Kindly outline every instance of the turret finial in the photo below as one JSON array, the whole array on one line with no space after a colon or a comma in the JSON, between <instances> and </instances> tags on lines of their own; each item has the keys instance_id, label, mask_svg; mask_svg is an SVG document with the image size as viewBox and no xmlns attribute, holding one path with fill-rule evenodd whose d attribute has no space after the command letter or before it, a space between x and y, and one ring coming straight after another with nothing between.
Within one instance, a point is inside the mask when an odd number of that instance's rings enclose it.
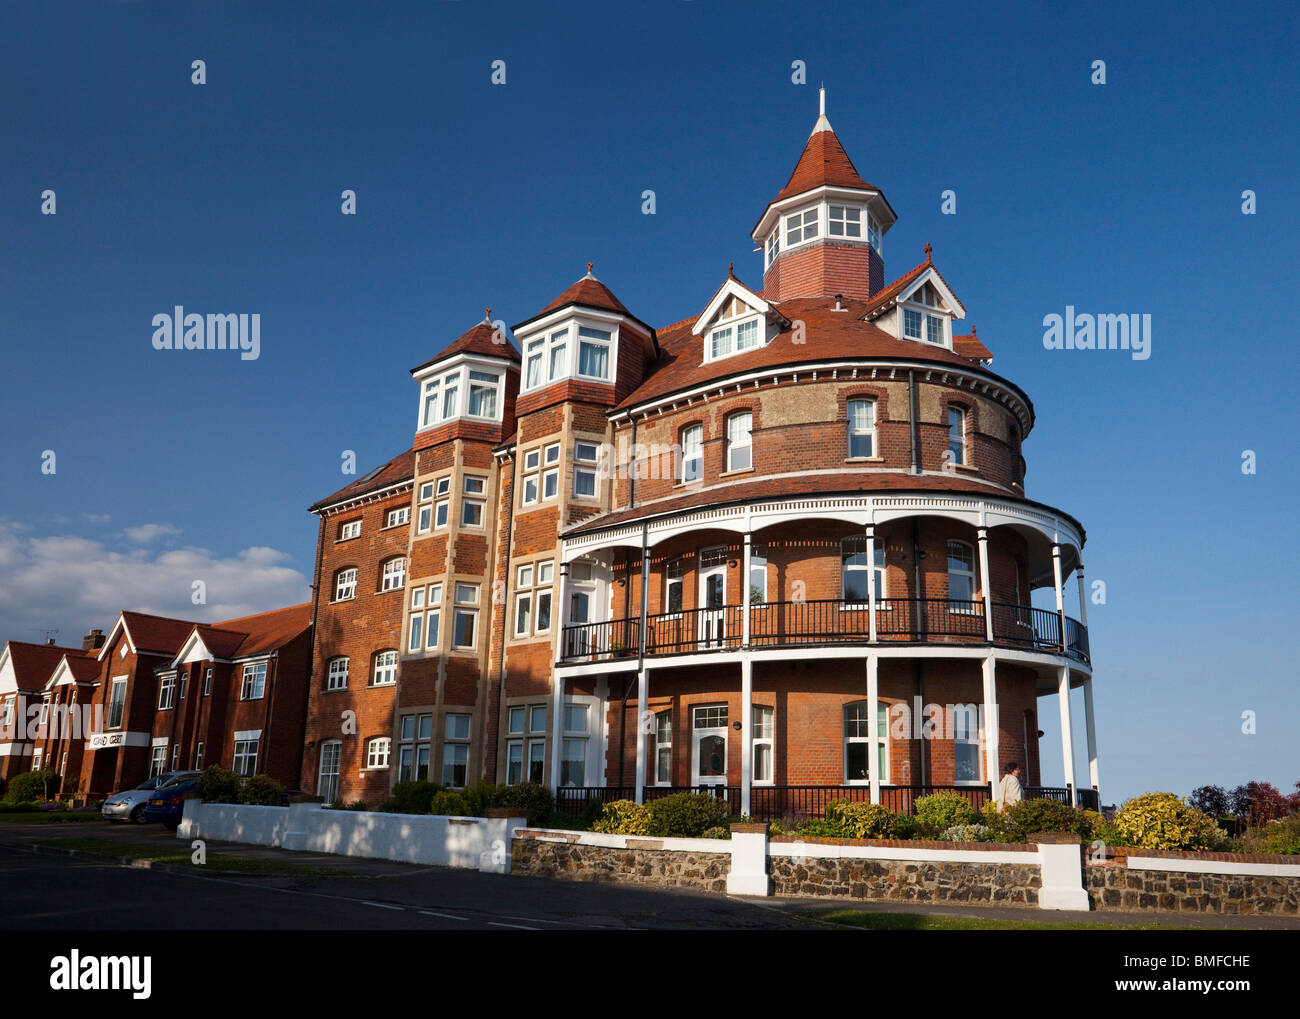
<instances>
[{"instance_id":1,"label":"turret finial","mask_svg":"<svg viewBox=\"0 0 1300 1019\"><path fill-rule=\"evenodd\" d=\"M593 262L589 261L587 263L587 275L591 277L594 264Z\"/></svg>"},{"instance_id":2,"label":"turret finial","mask_svg":"<svg viewBox=\"0 0 1300 1019\"><path fill-rule=\"evenodd\" d=\"M926 261L927 263L931 261L932 246L928 241L925 245L924 250L926 257Z\"/></svg>"},{"instance_id":3,"label":"turret finial","mask_svg":"<svg viewBox=\"0 0 1300 1019\"><path fill-rule=\"evenodd\" d=\"M826 91L823 84L819 89L819 116L825 116L826 112L826 103L825 101Z\"/></svg>"},{"instance_id":4,"label":"turret finial","mask_svg":"<svg viewBox=\"0 0 1300 1019\"><path fill-rule=\"evenodd\" d=\"M734 275L734 261L730 261L728 269L728 275Z\"/></svg>"}]
</instances>

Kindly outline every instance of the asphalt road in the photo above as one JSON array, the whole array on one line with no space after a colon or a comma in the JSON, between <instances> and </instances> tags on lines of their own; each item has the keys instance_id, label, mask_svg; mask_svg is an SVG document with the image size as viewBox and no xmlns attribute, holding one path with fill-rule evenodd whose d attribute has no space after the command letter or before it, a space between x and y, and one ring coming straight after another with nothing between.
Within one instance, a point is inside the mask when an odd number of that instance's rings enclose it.
<instances>
[{"instance_id":1,"label":"asphalt road","mask_svg":"<svg viewBox=\"0 0 1300 1019\"><path fill-rule=\"evenodd\" d=\"M0 929L51 930L238 930L242 929L503 931L508 930L790 930L808 926L796 918L750 903L721 897L616 885L573 883L436 868L405 867L373 876L313 878L220 875L128 867L83 857L36 853L11 845L0 845L0 884L5 890Z\"/></svg>"}]
</instances>

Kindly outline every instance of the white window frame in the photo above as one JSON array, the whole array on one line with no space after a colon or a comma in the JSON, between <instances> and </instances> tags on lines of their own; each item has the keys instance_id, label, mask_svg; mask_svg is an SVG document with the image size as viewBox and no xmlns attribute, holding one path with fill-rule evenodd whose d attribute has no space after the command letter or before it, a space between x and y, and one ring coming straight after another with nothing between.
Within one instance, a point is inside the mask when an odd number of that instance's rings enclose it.
<instances>
[{"instance_id":1,"label":"white window frame","mask_svg":"<svg viewBox=\"0 0 1300 1019\"><path fill-rule=\"evenodd\" d=\"M868 744L868 769L870 768L869 731L869 717L861 720L866 723L865 730L861 735L849 735L849 718L851 709L869 704L864 700L858 700L844 704L842 710L841 730L842 738L842 771L845 785L870 785L870 771L865 778L850 778L849 773L849 748L851 744ZM889 783L888 720L889 711L886 701L877 701L877 713L879 733L878 764L881 770L880 781L881 785Z\"/></svg>"},{"instance_id":2,"label":"white window frame","mask_svg":"<svg viewBox=\"0 0 1300 1019\"><path fill-rule=\"evenodd\" d=\"M478 607L480 587L477 583L456 582L453 591L454 596L452 640L452 649L458 651L472 651L477 647L478 631ZM460 621L462 617L468 618L471 631L471 641L467 644L459 643L460 629Z\"/></svg>"},{"instance_id":3,"label":"white window frame","mask_svg":"<svg viewBox=\"0 0 1300 1019\"><path fill-rule=\"evenodd\" d=\"M267 661L244 663L241 673L241 680L240 701L261 700L265 694L265 686L267 674Z\"/></svg>"},{"instance_id":4,"label":"white window frame","mask_svg":"<svg viewBox=\"0 0 1300 1019\"><path fill-rule=\"evenodd\" d=\"M348 688L350 661L347 656L338 656L328 660L327 667L326 690L331 692L344 690Z\"/></svg>"},{"instance_id":5,"label":"white window frame","mask_svg":"<svg viewBox=\"0 0 1300 1019\"><path fill-rule=\"evenodd\" d=\"M580 439L574 442L574 477L573 494L574 498L597 500L600 496L599 480L597 467L599 460L599 443ZM587 479L590 480L591 493L580 491Z\"/></svg>"},{"instance_id":6,"label":"white window frame","mask_svg":"<svg viewBox=\"0 0 1300 1019\"><path fill-rule=\"evenodd\" d=\"M752 410L745 409L731 413L725 417L727 472L747 471L753 469L753 448L752 439L753 417ZM743 429L743 438L738 440L734 434L734 426L743 419L747 419L749 425ZM745 461L742 465L736 462L737 452L744 452Z\"/></svg>"},{"instance_id":7,"label":"white window frame","mask_svg":"<svg viewBox=\"0 0 1300 1019\"><path fill-rule=\"evenodd\" d=\"M397 780L427 780L432 761L433 729L433 717L432 713L410 712L399 716L398 767ZM410 723L408 735L408 719Z\"/></svg>"},{"instance_id":8,"label":"white window frame","mask_svg":"<svg viewBox=\"0 0 1300 1019\"><path fill-rule=\"evenodd\" d=\"M950 455L948 461L955 466L969 466L968 423L968 414L965 408L957 405L948 405L948 425L947 450ZM957 415L956 425L958 436L955 451L953 437L954 423L953 414Z\"/></svg>"},{"instance_id":9,"label":"white window frame","mask_svg":"<svg viewBox=\"0 0 1300 1019\"><path fill-rule=\"evenodd\" d=\"M232 761L232 769L238 775L247 777L256 774L257 763L260 750L260 737L251 739L235 740ZM240 771L241 760L246 761L252 760L248 771Z\"/></svg>"},{"instance_id":10,"label":"white window frame","mask_svg":"<svg viewBox=\"0 0 1300 1019\"><path fill-rule=\"evenodd\" d=\"M573 369L574 377L578 379L603 383L612 383L614 378L612 371L614 357L613 346L615 330L579 323L576 332ZM592 347L603 351L606 371L603 375L586 374L581 370L583 347Z\"/></svg>"},{"instance_id":11,"label":"white window frame","mask_svg":"<svg viewBox=\"0 0 1300 1019\"><path fill-rule=\"evenodd\" d=\"M389 528L401 526L405 524L409 524L410 516L410 506L405 506L387 510L385 528Z\"/></svg>"},{"instance_id":12,"label":"white window frame","mask_svg":"<svg viewBox=\"0 0 1300 1019\"><path fill-rule=\"evenodd\" d=\"M412 589L411 600L411 614L406 633L406 654L421 654L438 648L441 636L440 621L442 594L442 582L426 585L421 585Z\"/></svg>"},{"instance_id":13,"label":"white window frame","mask_svg":"<svg viewBox=\"0 0 1300 1019\"><path fill-rule=\"evenodd\" d=\"M441 784L449 788L464 788L469 782L469 754L473 731L472 714L465 712L448 712L444 717L444 734L441 767ZM460 782L454 781L454 772L449 778L448 767L453 769L464 766L465 772L464 780ZM459 723L464 720L464 735L459 734ZM453 720L458 724L453 734ZM449 761L449 754L453 752L453 757Z\"/></svg>"},{"instance_id":14,"label":"white window frame","mask_svg":"<svg viewBox=\"0 0 1300 1019\"><path fill-rule=\"evenodd\" d=\"M392 740L390 736L377 736L368 740L366 746L366 769L371 770L387 770L390 766Z\"/></svg>"},{"instance_id":15,"label":"white window frame","mask_svg":"<svg viewBox=\"0 0 1300 1019\"><path fill-rule=\"evenodd\" d=\"M860 600L851 600L847 598L846 573L866 573L869 592L871 583L876 583L877 602L886 601L888 596L886 582L887 576L884 543L878 539L874 544L875 562L870 564L866 563L866 536L851 535L841 540L841 591L840 600L844 608L866 609L870 603L867 596ZM862 555L864 561L860 564L850 564L847 559Z\"/></svg>"},{"instance_id":16,"label":"white window frame","mask_svg":"<svg viewBox=\"0 0 1300 1019\"><path fill-rule=\"evenodd\" d=\"M683 484L693 484L703 480L703 426L701 422L683 427L679 433L681 454L680 455L681 464L678 473L678 483ZM698 434L698 441L692 453L688 445L688 438ZM691 464L695 464L695 477L689 477Z\"/></svg>"},{"instance_id":17,"label":"white window frame","mask_svg":"<svg viewBox=\"0 0 1300 1019\"><path fill-rule=\"evenodd\" d=\"M359 518L340 523L339 528L337 542L341 542L354 539L360 536L362 531L362 520Z\"/></svg>"},{"instance_id":18,"label":"white window frame","mask_svg":"<svg viewBox=\"0 0 1300 1019\"><path fill-rule=\"evenodd\" d=\"M383 649L374 654L372 663L371 686L389 686L395 684L398 664L400 660L400 652L394 649Z\"/></svg>"},{"instance_id":19,"label":"white window frame","mask_svg":"<svg viewBox=\"0 0 1300 1019\"><path fill-rule=\"evenodd\" d=\"M524 359L520 393L527 394L569 379L612 385L618 376L618 351L621 328L618 319L587 315L574 315L564 322L534 327L535 331L518 337L524 352ZM584 345L605 347L607 373L604 377L581 372L581 352ZM608 334L608 338L591 334Z\"/></svg>"},{"instance_id":20,"label":"white window frame","mask_svg":"<svg viewBox=\"0 0 1300 1019\"><path fill-rule=\"evenodd\" d=\"M846 460L866 460L879 458L876 431L876 399L871 397L851 397L846 401L847 441ZM869 427L859 428L855 423L853 410L856 405L865 405L868 409ZM866 435L870 450L865 455L855 454L853 450L854 438Z\"/></svg>"},{"instance_id":21,"label":"white window frame","mask_svg":"<svg viewBox=\"0 0 1300 1019\"><path fill-rule=\"evenodd\" d=\"M651 784L657 786L671 786L674 771L673 748L673 712L671 708L666 708L654 713L654 727L651 734L653 742L652 755ZM665 719L667 723L666 732L661 724ZM666 757L667 768L660 768Z\"/></svg>"},{"instance_id":22,"label":"white window frame","mask_svg":"<svg viewBox=\"0 0 1300 1019\"><path fill-rule=\"evenodd\" d=\"M393 557L385 561L381 568L381 580L380 589L381 593L405 589L406 582L407 558L403 555Z\"/></svg>"},{"instance_id":23,"label":"white window frame","mask_svg":"<svg viewBox=\"0 0 1300 1019\"><path fill-rule=\"evenodd\" d=\"M342 770L342 741L338 739L331 739L321 742L318 763L317 787L316 795L322 797L327 806L337 801L340 793ZM327 764L331 770L327 771Z\"/></svg>"},{"instance_id":24,"label":"white window frame","mask_svg":"<svg viewBox=\"0 0 1300 1019\"><path fill-rule=\"evenodd\" d=\"M788 251L822 240L825 232L822 228L823 202L815 205L784 213L781 218L782 244L783 250ZM792 239L792 229L799 232L798 239ZM798 225L793 224L797 219Z\"/></svg>"},{"instance_id":25,"label":"white window frame","mask_svg":"<svg viewBox=\"0 0 1300 1019\"><path fill-rule=\"evenodd\" d=\"M106 714L105 728L112 730L120 729L124 723L126 691L128 677L112 677ZM122 694L118 696L119 689ZM116 719L114 716L116 706Z\"/></svg>"},{"instance_id":26,"label":"white window frame","mask_svg":"<svg viewBox=\"0 0 1300 1019\"><path fill-rule=\"evenodd\" d=\"M460 419L497 422L502 421L505 387L505 369L490 362L472 359L466 359L454 368L439 371L420 379L421 393L416 431L421 431ZM475 390L489 390L494 394L492 398L493 408L490 414L473 414L470 410ZM448 397L452 396L452 405L448 406Z\"/></svg>"},{"instance_id":27,"label":"white window frame","mask_svg":"<svg viewBox=\"0 0 1300 1019\"><path fill-rule=\"evenodd\" d=\"M175 703L176 681L175 674L160 676L158 711L173 709ZM45 722L45 704L42 708L41 723Z\"/></svg>"},{"instance_id":28,"label":"white window frame","mask_svg":"<svg viewBox=\"0 0 1300 1019\"><path fill-rule=\"evenodd\" d=\"M771 786L775 783L776 760L775 753L775 707L770 705L753 704L751 724L751 759L753 771L751 778L753 785ZM757 765L759 760L758 750L762 747L768 748L769 753L768 762L771 773L765 778L759 778ZM766 727L760 723L765 712L768 721Z\"/></svg>"},{"instance_id":29,"label":"white window frame","mask_svg":"<svg viewBox=\"0 0 1300 1019\"><path fill-rule=\"evenodd\" d=\"M827 224L826 239L864 240L866 231L865 220L869 214L864 207L851 203L829 202L827 206ZM849 232L851 227L856 227L857 234ZM837 233L835 228L837 224L842 228ZM850 216L851 212L856 214L856 220ZM836 210L841 214L836 216Z\"/></svg>"},{"instance_id":30,"label":"white window frame","mask_svg":"<svg viewBox=\"0 0 1300 1019\"><path fill-rule=\"evenodd\" d=\"M968 615L977 613L980 597L978 586L976 561L974 548L970 543L957 539L948 539L946 546L946 571L949 595L949 603L948 608L951 613ZM955 599L952 593L954 577L965 578L969 583L969 598ZM969 566L965 569L953 569L954 549L960 550L963 554L957 558L968 560ZM958 605L957 602L967 602L967 605Z\"/></svg>"},{"instance_id":31,"label":"white window frame","mask_svg":"<svg viewBox=\"0 0 1300 1019\"><path fill-rule=\"evenodd\" d=\"M337 603L356 598L358 573L357 567L346 567L337 571L335 575L334 594L333 601Z\"/></svg>"}]
</instances>

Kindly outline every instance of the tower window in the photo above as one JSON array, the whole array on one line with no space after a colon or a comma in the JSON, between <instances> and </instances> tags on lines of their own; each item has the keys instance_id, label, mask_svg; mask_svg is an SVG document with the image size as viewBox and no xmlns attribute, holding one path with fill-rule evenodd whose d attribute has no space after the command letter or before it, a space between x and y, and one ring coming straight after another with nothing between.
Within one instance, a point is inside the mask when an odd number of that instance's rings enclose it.
<instances>
[{"instance_id":1,"label":"tower window","mask_svg":"<svg viewBox=\"0 0 1300 1019\"><path fill-rule=\"evenodd\" d=\"M815 207L805 211L791 214L785 217L785 246L788 248L816 238L819 234L819 208Z\"/></svg>"},{"instance_id":2,"label":"tower window","mask_svg":"<svg viewBox=\"0 0 1300 1019\"><path fill-rule=\"evenodd\" d=\"M829 205L828 235L858 238L862 237L862 210L855 207L847 206Z\"/></svg>"}]
</instances>

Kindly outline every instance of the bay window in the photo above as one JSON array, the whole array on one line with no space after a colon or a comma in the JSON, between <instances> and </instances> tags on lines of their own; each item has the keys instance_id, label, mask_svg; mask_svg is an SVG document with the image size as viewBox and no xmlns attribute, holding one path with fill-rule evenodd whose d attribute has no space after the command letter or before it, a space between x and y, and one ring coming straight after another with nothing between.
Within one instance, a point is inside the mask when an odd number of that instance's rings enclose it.
<instances>
[{"instance_id":1,"label":"bay window","mask_svg":"<svg viewBox=\"0 0 1300 1019\"><path fill-rule=\"evenodd\" d=\"M465 363L422 382L419 428L423 429L446 423L463 415L480 420L501 421L501 393L504 381L504 372L482 364ZM530 344L528 371L533 373L535 355ZM462 401L462 390L467 395Z\"/></svg>"},{"instance_id":2,"label":"bay window","mask_svg":"<svg viewBox=\"0 0 1300 1019\"><path fill-rule=\"evenodd\" d=\"M471 716L467 714L450 713L445 718L442 772L442 785L454 788L463 788L466 784L471 723Z\"/></svg>"}]
</instances>

